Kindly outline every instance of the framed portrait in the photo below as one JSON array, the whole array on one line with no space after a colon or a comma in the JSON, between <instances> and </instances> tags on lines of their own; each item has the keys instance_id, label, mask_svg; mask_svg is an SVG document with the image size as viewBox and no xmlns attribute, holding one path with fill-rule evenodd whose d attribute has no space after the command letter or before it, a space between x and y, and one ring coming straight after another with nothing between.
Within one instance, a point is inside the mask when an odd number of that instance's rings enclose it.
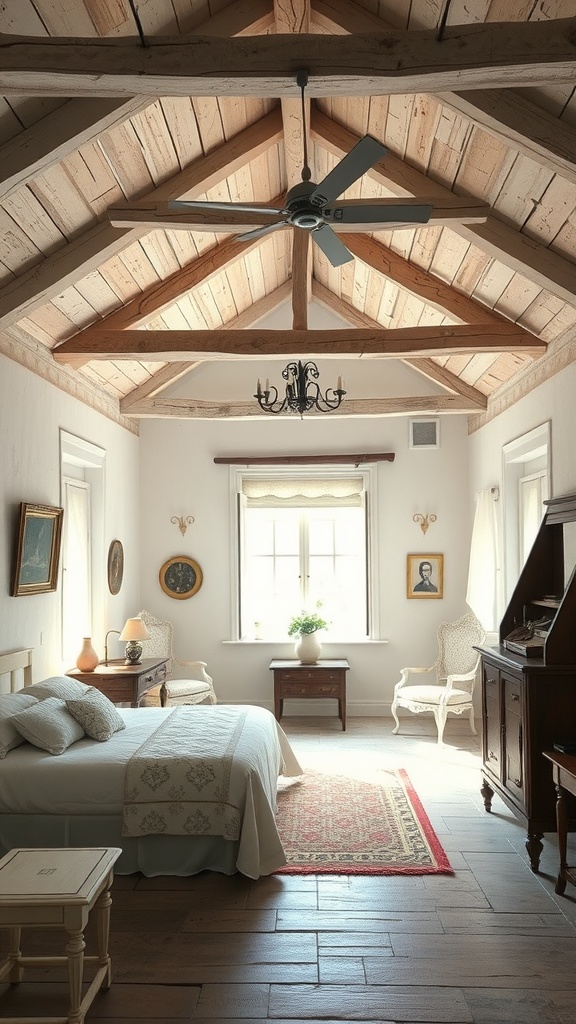
<instances>
[{"instance_id":1,"label":"framed portrait","mask_svg":"<svg viewBox=\"0 0 576 1024\"><path fill-rule=\"evenodd\" d=\"M56 591L57 586L63 515L63 508L20 502L18 534L14 569L12 597Z\"/></svg>"},{"instance_id":2,"label":"framed portrait","mask_svg":"<svg viewBox=\"0 0 576 1024\"><path fill-rule=\"evenodd\" d=\"M417 599L443 599L443 584L444 558L443 554L407 554L407 597Z\"/></svg>"},{"instance_id":3,"label":"framed portrait","mask_svg":"<svg viewBox=\"0 0 576 1024\"><path fill-rule=\"evenodd\" d=\"M186 556L176 556L164 562L159 573L159 581L164 592L171 598L182 600L190 598L200 589L203 579L202 570L196 561Z\"/></svg>"},{"instance_id":4,"label":"framed portrait","mask_svg":"<svg viewBox=\"0 0 576 1024\"><path fill-rule=\"evenodd\" d=\"M108 555L107 573L109 590L112 595L117 595L120 591L123 579L124 563L124 555L122 543L118 540L113 540L110 545Z\"/></svg>"}]
</instances>

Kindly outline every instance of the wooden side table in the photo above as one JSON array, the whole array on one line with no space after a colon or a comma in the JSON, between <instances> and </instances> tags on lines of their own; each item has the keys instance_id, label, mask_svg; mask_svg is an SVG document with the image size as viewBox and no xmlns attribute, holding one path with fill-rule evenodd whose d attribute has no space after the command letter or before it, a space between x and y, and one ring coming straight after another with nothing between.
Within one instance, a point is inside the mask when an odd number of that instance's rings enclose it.
<instances>
[{"instance_id":1,"label":"wooden side table","mask_svg":"<svg viewBox=\"0 0 576 1024\"><path fill-rule=\"evenodd\" d=\"M544 756L552 763L553 778L556 788L557 797L556 810L558 843L560 863L555 892L560 895L564 893L567 881L576 885L576 867L569 867L566 860L567 852L567 827L568 817L566 805L566 792L576 796L576 756L554 751L544 752Z\"/></svg>"},{"instance_id":2,"label":"wooden side table","mask_svg":"<svg viewBox=\"0 0 576 1024\"><path fill-rule=\"evenodd\" d=\"M277 722L282 718L284 698L331 698L337 700L339 717L342 724L342 730L346 730L346 672L350 669L347 659L331 660L320 660L314 664L303 664L295 660L286 660L272 659L269 668L274 672L274 711Z\"/></svg>"},{"instance_id":3,"label":"wooden side table","mask_svg":"<svg viewBox=\"0 0 576 1024\"><path fill-rule=\"evenodd\" d=\"M20 1021L48 1021L52 1024L83 1024L86 1013L100 988L109 988L111 981L111 962L108 949L111 897L109 892L113 879L113 865L122 852L119 848L69 848L65 849L13 849L0 860L0 927L9 928L10 954L0 969L0 981L7 979L12 985L21 982L25 966L68 964L70 995L70 1009L67 1017L3 1018L3 1024L16 1024ZM21 928L62 929L67 933L66 956L23 956L20 950ZM97 933L98 955L84 956L84 931L93 907L97 915ZM82 999L83 968L85 963L98 964L97 971L86 993Z\"/></svg>"},{"instance_id":4,"label":"wooden side table","mask_svg":"<svg viewBox=\"0 0 576 1024\"><path fill-rule=\"evenodd\" d=\"M66 674L71 677L96 688L102 692L114 703L129 703L131 707L137 707L144 694L151 688L165 682L167 675L168 658L145 658L138 664L127 664L123 661L111 661L107 664L101 663L91 672L84 672L77 669L71 669Z\"/></svg>"}]
</instances>

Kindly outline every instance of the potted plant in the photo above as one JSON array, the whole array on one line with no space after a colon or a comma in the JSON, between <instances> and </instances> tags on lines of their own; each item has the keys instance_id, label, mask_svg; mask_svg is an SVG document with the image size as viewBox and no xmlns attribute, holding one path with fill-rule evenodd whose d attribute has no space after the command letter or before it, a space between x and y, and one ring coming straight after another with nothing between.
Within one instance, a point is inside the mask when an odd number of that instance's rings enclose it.
<instances>
[{"instance_id":1,"label":"potted plant","mask_svg":"<svg viewBox=\"0 0 576 1024\"><path fill-rule=\"evenodd\" d=\"M288 636L298 636L294 651L302 664L314 664L319 658L321 651L321 644L316 634L319 630L327 628L328 623L316 612L307 612L303 610L300 614L291 619L288 630Z\"/></svg>"}]
</instances>

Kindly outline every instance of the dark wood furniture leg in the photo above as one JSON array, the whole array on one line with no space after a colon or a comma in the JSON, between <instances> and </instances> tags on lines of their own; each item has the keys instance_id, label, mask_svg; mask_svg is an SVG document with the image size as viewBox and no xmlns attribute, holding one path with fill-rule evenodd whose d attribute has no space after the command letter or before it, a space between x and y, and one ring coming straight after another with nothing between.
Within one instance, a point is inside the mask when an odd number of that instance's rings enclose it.
<instances>
[{"instance_id":1,"label":"dark wood furniture leg","mask_svg":"<svg viewBox=\"0 0 576 1024\"><path fill-rule=\"evenodd\" d=\"M563 788L558 784L555 786L557 795L556 810L557 825L558 847L560 860L559 871L555 888L555 892L560 895L564 894L567 880L566 874L567 864L567 818L565 797Z\"/></svg>"},{"instance_id":2,"label":"dark wood furniture leg","mask_svg":"<svg viewBox=\"0 0 576 1024\"><path fill-rule=\"evenodd\" d=\"M481 789L481 794L483 798L485 809L488 813L491 811L492 804L492 800L494 795L494 791L484 778Z\"/></svg>"},{"instance_id":3,"label":"dark wood furniture leg","mask_svg":"<svg viewBox=\"0 0 576 1024\"><path fill-rule=\"evenodd\" d=\"M543 848L542 838L544 837L542 832L536 833L528 834L525 847L529 857L531 870L536 873L539 871L540 858Z\"/></svg>"}]
</instances>

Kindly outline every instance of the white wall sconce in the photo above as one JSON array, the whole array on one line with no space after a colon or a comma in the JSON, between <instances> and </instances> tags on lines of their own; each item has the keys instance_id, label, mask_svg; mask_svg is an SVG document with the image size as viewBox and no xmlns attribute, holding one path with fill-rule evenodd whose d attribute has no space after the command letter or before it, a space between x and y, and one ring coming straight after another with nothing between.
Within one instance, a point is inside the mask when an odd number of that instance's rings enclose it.
<instances>
[{"instance_id":1,"label":"white wall sconce","mask_svg":"<svg viewBox=\"0 0 576 1024\"><path fill-rule=\"evenodd\" d=\"M193 516L189 516L185 517L181 516L180 517L174 516L171 519L171 523L178 525L180 532L184 536L187 530L188 525L191 525L195 520Z\"/></svg>"},{"instance_id":2,"label":"white wall sconce","mask_svg":"<svg viewBox=\"0 0 576 1024\"><path fill-rule=\"evenodd\" d=\"M421 529L424 535L426 533L430 524L437 520L437 516L433 514L424 515L417 512L413 517L413 521L420 524Z\"/></svg>"}]
</instances>

